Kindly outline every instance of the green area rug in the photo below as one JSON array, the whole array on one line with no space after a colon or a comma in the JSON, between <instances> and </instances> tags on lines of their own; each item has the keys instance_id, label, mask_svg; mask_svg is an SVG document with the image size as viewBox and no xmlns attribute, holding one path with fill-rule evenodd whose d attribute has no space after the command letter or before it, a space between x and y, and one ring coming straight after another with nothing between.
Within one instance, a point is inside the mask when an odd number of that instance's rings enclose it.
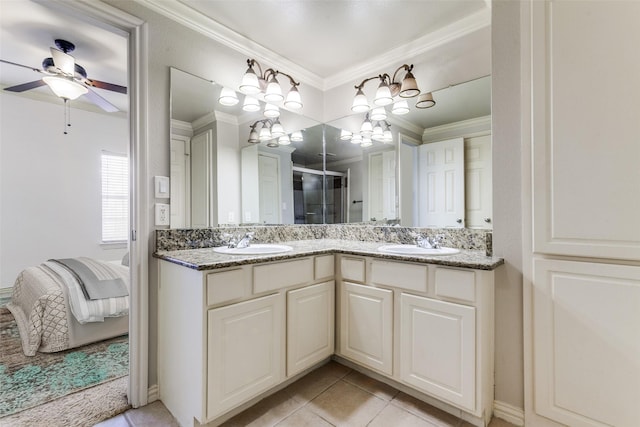
<instances>
[{"instance_id":1,"label":"green area rug","mask_svg":"<svg viewBox=\"0 0 640 427\"><path fill-rule=\"evenodd\" d=\"M17 327L13 315L1 304L0 309L0 417L4 417L87 388L128 375L128 336L123 336L56 353L37 353L32 357L24 356Z\"/></svg>"}]
</instances>

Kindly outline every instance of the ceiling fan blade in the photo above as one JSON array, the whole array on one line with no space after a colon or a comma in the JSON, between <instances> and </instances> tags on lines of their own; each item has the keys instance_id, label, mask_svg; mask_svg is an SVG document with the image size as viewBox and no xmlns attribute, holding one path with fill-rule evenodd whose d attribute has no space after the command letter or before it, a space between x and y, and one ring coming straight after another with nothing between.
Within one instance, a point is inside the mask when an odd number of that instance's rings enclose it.
<instances>
[{"instance_id":1,"label":"ceiling fan blade","mask_svg":"<svg viewBox=\"0 0 640 427\"><path fill-rule=\"evenodd\" d=\"M92 102L107 112L115 112L120 111L115 106L105 99L99 95L91 89L83 96L85 96Z\"/></svg>"},{"instance_id":2,"label":"ceiling fan blade","mask_svg":"<svg viewBox=\"0 0 640 427\"><path fill-rule=\"evenodd\" d=\"M127 94L127 87L122 86L97 80L89 79L85 79L84 81L87 85L98 88L112 91L124 94Z\"/></svg>"},{"instance_id":3,"label":"ceiling fan blade","mask_svg":"<svg viewBox=\"0 0 640 427\"><path fill-rule=\"evenodd\" d=\"M22 92L39 87L45 85L44 81L42 79L30 82L14 86L5 88L4 90L12 92Z\"/></svg>"},{"instance_id":4,"label":"ceiling fan blade","mask_svg":"<svg viewBox=\"0 0 640 427\"><path fill-rule=\"evenodd\" d=\"M50 49L54 63L55 67L59 69L63 73L69 76L74 76L75 70L75 61L74 57L66 53L52 47Z\"/></svg>"},{"instance_id":5,"label":"ceiling fan blade","mask_svg":"<svg viewBox=\"0 0 640 427\"><path fill-rule=\"evenodd\" d=\"M26 68L39 73L43 73L43 71L37 68L32 67L16 63L13 62L0 59L0 62L12 65L21 67Z\"/></svg>"}]
</instances>

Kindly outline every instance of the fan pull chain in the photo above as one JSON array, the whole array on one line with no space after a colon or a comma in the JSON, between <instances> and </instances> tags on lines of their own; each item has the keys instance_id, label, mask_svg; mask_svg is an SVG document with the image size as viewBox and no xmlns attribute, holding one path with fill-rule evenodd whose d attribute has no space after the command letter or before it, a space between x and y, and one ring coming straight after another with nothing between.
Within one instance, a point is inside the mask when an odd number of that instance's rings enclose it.
<instances>
[{"instance_id":1,"label":"fan pull chain","mask_svg":"<svg viewBox=\"0 0 640 427\"><path fill-rule=\"evenodd\" d=\"M67 129L67 127L71 127L70 118L70 111L71 111L70 107L70 103L68 103L69 99L63 98L64 102L64 123L63 134L67 135L68 134Z\"/></svg>"}]
</instances>

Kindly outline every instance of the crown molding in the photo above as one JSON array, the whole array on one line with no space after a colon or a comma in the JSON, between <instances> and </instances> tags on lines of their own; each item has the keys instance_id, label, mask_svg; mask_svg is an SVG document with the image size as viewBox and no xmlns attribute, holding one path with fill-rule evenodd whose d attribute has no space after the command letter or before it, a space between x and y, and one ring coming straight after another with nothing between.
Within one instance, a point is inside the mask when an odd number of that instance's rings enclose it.
<instances>
[{"instance_id":1,"label":"crown molding","mask_svg":"<svg viewBox=\"0 0 640 427\"><path fill-rule=\"evenodd\" d=\"M199 129L207 125L216 121L216 112L214 111L215 112L210 112L199 118L193 121L192 124L193 129Z\"/></svg>"},{"instance_id":2,"label":"crown molding","mask_svg":"<svg viewBox=\"0 0 640 427\"><path fill-rule=\"evenodd\" d=\"M419 126L416 125L398 116L387 115L387 121L391 124L411 132L416 135L422 135L425 130Z\"/></svg>"},{"instance_id":3,"label":"crown molding","mask_svg":"<svg viewBox=\"0 0 640 427\"><path fill-rule=\"evenodd\" d=\"M325 81L316 74L246 37L222 25L216 21L177 1L133 0L145 7L208 37L230 48L246 55L264 64L270 64L275 68L281 69L293 75L298 79L318 89L322 89Z\"/></svg>"},{"instance_id":4,"label":"crown molding","mask_svg":"<svg viewBox=\"0 0 640 427\"><path fill-rule=\"evenodd\" d=\"M412 58L457 39L482 29L491 26L491 9L486 7L484 9L423 36L411 42L388 51L368 61L346 69L332 76L327 77L324 81L324 91L349 83L354 83L354 76L359 76L356 80L363 78L390 65L406 61L407 58Z\"/></svg>"},{"instance_id":5,"label":"crown molding","mask_svg":"<svg viewBox=\"0 0 640 427\"><path fill-rule=\"evenodd\" d=\"M170 125L172 130L179 130L191 132L193 131L193 127L191 123L175 119L171 119Z\"/></svg>"},{"instance_id":6,"label":"crown molding","mask_svg":"<svg viewBox=\"0 0 640 427\"><path fill-rule=\"evenodd\" d=\"M477 136L491 133L491 115L481 117L443 125L425 129L422 135L423 143L434 142L456 137L466 137Z\"/></svg>"},{"instance_id":7,"label":"crown molding","mask_svg":"<svg viewBox=\"0 0 640 427\"><path fill-rule=\"evenodd\" d=\"M235 116L224 112L218 111L214 111L215 119L215 120L226 123L234 125L239 125L238 118Z\"/></svg>"}]
</instances>

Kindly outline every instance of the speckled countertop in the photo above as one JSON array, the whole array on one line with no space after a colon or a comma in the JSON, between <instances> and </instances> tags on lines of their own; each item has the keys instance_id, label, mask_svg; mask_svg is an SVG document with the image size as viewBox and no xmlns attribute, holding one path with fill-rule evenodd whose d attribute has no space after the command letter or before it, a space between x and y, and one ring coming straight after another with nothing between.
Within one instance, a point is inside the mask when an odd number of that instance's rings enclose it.
<instances>
[{"instance_id":1,"label":"speckled countertop","mask_svg":"<svg viewBox=\"0 0 640 427\"><path fill-rule=\"evenodd\" d=\"M215 252L212 248L160 251L154 253L154 257L169 261L196 270L205 270L271 261L283 260L327 253L339 253L366 256L403 261L408 261L485 270L492 270L504 263L504 259L497 257L487 257L483 251L475 250L460 250L460 253L453 255L439 256L413 255L399 255L380 252L376 249L386 243L380 242L339 240L333 239L313 239L282 242L277 243L292 246L292 251L277 254L257 255L226 255Z\"/></svg>"}]
</instances>

